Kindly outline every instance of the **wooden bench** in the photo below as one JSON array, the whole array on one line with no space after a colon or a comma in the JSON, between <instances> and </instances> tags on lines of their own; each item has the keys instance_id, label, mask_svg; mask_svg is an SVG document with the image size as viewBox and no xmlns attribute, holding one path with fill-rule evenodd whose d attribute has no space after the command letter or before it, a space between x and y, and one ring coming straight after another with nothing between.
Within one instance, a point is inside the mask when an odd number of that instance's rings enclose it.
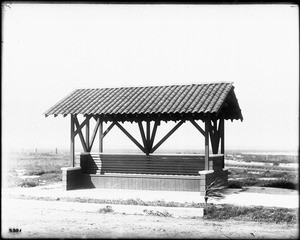
<instances>
[{"instance_id":1,"label":"wooden bench","mask_svg":"<svg viewBox=\"0 0 300 240\"><path fill-rule=\"evenodd\" d=\"M200 176L199 171L203 171L205 166L204 159L204 155L196 154L159 154L147 156L140 154L123 154L83 153L76 156L76 165L81 167L81 177L82 187L89 187L117 189L153 190L176 191L190 191L203 192L203 185L210 181L209 176ZM209 166L212 170L217 170L217 175L224 175L222 168L223 155L215 155L210 158Z\"/></svg>"},{"instance_id":2,"label":"wooden bench","mask_svg":"<svg viewBox=\"0 0 300 240\"><path fill-rule=\"evenodd\" d=\"M82 174L95 174L118 173L145 174L152 174L175 175L192 175L197 176L199 171L204 170L204 155L150 155L150 156L135 154L81 154L80 159L80 165L82 169Z\"/></svg>"}]
</instances>

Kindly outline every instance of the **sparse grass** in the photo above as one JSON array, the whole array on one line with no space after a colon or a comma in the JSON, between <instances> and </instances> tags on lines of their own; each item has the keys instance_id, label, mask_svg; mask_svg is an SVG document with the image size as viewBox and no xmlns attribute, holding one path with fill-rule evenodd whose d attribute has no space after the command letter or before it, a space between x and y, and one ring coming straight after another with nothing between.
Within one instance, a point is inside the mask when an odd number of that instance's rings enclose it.
<instances>
[{"instance_id":1,"label":"sparse grass","mask_svg":"<svg viewBox=\"0 0 300 240\"><path fill-rule=\"evenodd\" d=\"M46 173L40 176L40 180L43 181L47 182L45 183L50 183L62 181L62 174L60 171L59 173L53 172L54 173L48 172L50 173Z\"/></svg>"},{"instance_id":2,"label":"sparse grass","mask_svg":"<svg viewBox=\"0 0 300 240\"><path fill-rule=\"evenodd\" d=\"M204 208L204 218L214 220L224 220L228 219L249 221L266 222L284 223L295 224L298 222L298 209L279 208L275 207L249 206L239 206L228 204L208 204L205 207L205 203L180 203L176 202L154 201L143 201L139 199L117 200L100 199L80 198L79 197L75 198L64 197L60 198L50 197L42 197L26 196L22 195L17 198L26 199L30 199L52 201L79 202L91 203L106 204L138 205L145 206L179 207ZM145 214L152 215L169 216L167 212L158 212L144 210ZM111 206L106 206L106 208L97 211L103 213L112 212Z\"/></svg>"},{"instance_id":3,"label":"sparse grass","mask_svg":"<svg viewBox=\"0 0 300 240\"><path fill-rule=\"evenodd\" d=\"M283 172L269 171L269 170L257 172L253 172L253 170L237 169L232 168L230 169L229 170L229 175L236 178L244 178L248 177L263 178L295 178L295 173L287 172Z\"/></svg>"},{"instance_id":4,"label":"sparse grass","mask_svg":"<svg viewBox=\"0 0 300 240\"><path fill-rule=\"evenodd\" d=\"M38 176L46 174L61 174L61 170L60 168L58 169L38 169L28 170L28 171L27 175L32 176Z\"/></svg>"},{"instance_id":5,"label":"sparse grass","mask_svg":"<svg viewBox=\"0 0 300 240\"><path fill-rule=\"evenodd\" d=\"M227 204L222 204L218 205L212 204L208 204L204 210L204 214L206 219L227 219L246 220L262 222L289 223L298 223L298 214L296 209L279 208L273 207L268 207L256 206L254 207L238 206Z\"/></svg>"},{"instance_id":6,"label":"sparse grass","mask_svg":"<svg viewBox=\"0 0 300 240\"><path fill-rule=\"evenodd\" d=\"M32 153L20 153L11 155L7 161L9 164L9 175L7 181L9 187L15 187L19 186L24 187L34 187L42 184L47 184L62 181L62 176L61 167L68 166L69 164L69 158L68 154L39 153L38 154ZM19 170L23 169L27 171L26 175L31 176L39 176L39 178L34 179L30 178L26 179L20 179L17 174L15 170Z\"/></svg>"},{"instance_id":7,"label":"sparse grass","mask_svg":"<svg viewBox=\"0 0 300 240\"><path fill-rule=\"evenodd\" d=\"M251 172L251 171L236 169L230 169L229 174L233 179L229 179L228 184L230 189L231 188L239 188L252 186L263 187L271 187L291 189L299 189L298 180L298 178L295 173L285 172L277 172L267 171L256 173ZM260 179L262 178L271 178L269 179ZM276 179L271 179L273 178L278 178Z\"/></svg>"},{"instance_id":8,"label":"sparse grass","mask_svg":"<svg viewBox=\"0 0 300 240\"><path fill-rule=\"evenodd\" d=\"M239 188L252 186L263 187L271 187L278 188L291 189L295 189L293 190L299 189L298 182L294 179L278 178L280 179L270 180L264 179L264 180L252 177L247 177L243 179L229 179L228 182L228 187L231 188Z\"/></svg>"},{"instance_id":9,"label":"sparse grass","mask_svg":"<svg viewBox=\"0 0 300 240\"><path fill-rule=\"evenodd\" d=\"M61 181L61 167L69 166L69 153L64 152L58 154L45 152L45 153L24 152L24 153L14 154L13 153L7 161L10 165L9 186L13 186L26 185L17 176L15 169L24 169L28 171L27 175L34 176L40 176L39 180L34 179L27 180L27 182L35 182L36 185L52 183ZM294 189L298 189L298 179L295 173L266 171L257 173L253 173L244 169L230 169L229 176L235 178L234 180L229 179L229 188L238 188L250 186L272 187ZM258 162L260 160L267 161L258 155L253 155ZM272 159L275 158L283 162L287 159L281 157L272 156ZM276 180L263 180L258 178L279 178ZM245 160L249 160L249 158L245 158ZM31 184L32 187L35 184Z\"/></svg>"},{"instance_id":10,"label":"sparse grass","mask_svg":"<svg viewBox=\"0 0 300 240\"><path fill-rule=\"evenodd\" d=\"M175 202L167 202L158 200L154 201L144 201L138 198L136 199L97 199L82 197L77 197L73 198L69 197L63 197L59 198L60 201L69 202L93 203L102 204L108 204L129 205L150 206L172 207L181 207L196 208L200 208L204 207L204 203L187 202L183 203ZM53 197L43 197L29 196L21 195L16 198L25 199L43 200L48 201L57 201L57 198Z\"/></svg>"}]
</instances>

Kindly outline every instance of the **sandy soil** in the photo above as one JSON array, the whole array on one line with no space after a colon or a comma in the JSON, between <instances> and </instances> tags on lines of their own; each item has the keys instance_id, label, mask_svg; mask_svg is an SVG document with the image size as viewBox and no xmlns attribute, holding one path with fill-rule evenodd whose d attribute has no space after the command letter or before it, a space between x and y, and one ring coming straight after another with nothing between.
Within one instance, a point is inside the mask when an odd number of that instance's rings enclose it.
<instances>
[{"instance_id":1,"label":"sandy soil","mask_svg":"<svg viewBox=\"0 0 300 240\"><path fill-rule=\"evenodd\" d=\"M58 201L41 207L41 201L13 199L2 209L2 228L2 237L9 238L113 238L234 238L238 239L243 238L299 238L298 225L274 224L226 220L227 221L213 221L200 218L195 219L187 218L163 217L143 215L129 215L109 213L103 214L91 209L78 208L78 203L68 203L69 208L65 208L61 207L62 202ZM19 233L9 233L9 228L17 228L23 230Z\"/></svg>"},{"instance_id":2,"label":"sandy soil","mask_svg":"<svg viewBox=\"0 0 300 240\"><path fill-rule=\"evenodd\" d=\"M238 239L245 238L299 238L298 224L279 224L231 220L219 221L179 216L175 217L163 217L146 215L143 211L134 212L129 206L121 205L121 210L104 214L97 211L104 205L92 203L86 203L55 201L28 200L20 199L20 196L52 197L86 197L98 199L140 198L146 201L157 199L174 200L182 202L194 200L200 202L204 200L194 193L163 192L147 191L136 191L92 189L67 191L63 190L61 184L55 184L31 188L18 188L2 189L2 205L1 220L2 237L9 238L234 238ZM236 189L229 189L225 199L219 203L227 203L243 205L253 204L271 206L275 204L281 207L294 205L298 202L298 191L284 189L262 188L251 187L243 191ZM10 233L9 228L22 229L20 233Z\"/></svg>"}]
</instances>

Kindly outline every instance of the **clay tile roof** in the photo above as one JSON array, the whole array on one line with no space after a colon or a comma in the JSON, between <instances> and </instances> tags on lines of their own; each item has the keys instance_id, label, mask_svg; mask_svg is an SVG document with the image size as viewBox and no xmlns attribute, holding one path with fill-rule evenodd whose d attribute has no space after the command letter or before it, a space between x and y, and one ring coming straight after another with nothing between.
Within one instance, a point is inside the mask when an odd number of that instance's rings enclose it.
<instances>
[{"instance_id":1,"label":"clay tile roof","mask_svg":"<svg viewBox=\"0 0 300 240\"><path fill-rule=\"evenodd\" d=\"M208 113L218 117L220 113L224 114L225 119L237 119L244 120L235 94L233 83L220 82L222 83L211 83L183 85L137 87L106 88L92 89L77 89L64 98L44 113L46 117L50 115L64 115L73 114L96 115L102 117L104 121L109 121L113 120L122 121L151 120L162 120L201 119L203 120Z\"/></svg>"}]
</instances>

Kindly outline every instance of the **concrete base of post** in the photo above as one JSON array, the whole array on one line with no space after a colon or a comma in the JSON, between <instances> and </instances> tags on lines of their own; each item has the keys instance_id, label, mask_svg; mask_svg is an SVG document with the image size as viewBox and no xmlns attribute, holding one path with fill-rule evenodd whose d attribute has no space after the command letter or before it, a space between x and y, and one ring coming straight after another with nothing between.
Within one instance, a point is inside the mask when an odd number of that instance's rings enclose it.
<instances>
[{"instance_id":1,"label":"concrete base of post","mask_svg":"<svg viewBox=\"0 0 300 240\"><path fill-rule=\"evenodd\" d=\"M63 186L64 190L71 190L80 188L81 180L81 167L64 167L60 169L63 171L62 172L62 176Z\"/></svg>"},{"instance_id":2,"label":"concrete base of post","mask_svg":"<svg viewBox=\"0 0 300 240\"><path fill-rule=\"evenodd\" d=\"M199 171L200 177L200 196L205 196L205 192L207 187L216 179L218 178L218 182L217 180L219 186L223 186L224 188L228 187L228 170L226 169L222 169L224 170L207 170Z\"/></svg>"}]
</instances>

